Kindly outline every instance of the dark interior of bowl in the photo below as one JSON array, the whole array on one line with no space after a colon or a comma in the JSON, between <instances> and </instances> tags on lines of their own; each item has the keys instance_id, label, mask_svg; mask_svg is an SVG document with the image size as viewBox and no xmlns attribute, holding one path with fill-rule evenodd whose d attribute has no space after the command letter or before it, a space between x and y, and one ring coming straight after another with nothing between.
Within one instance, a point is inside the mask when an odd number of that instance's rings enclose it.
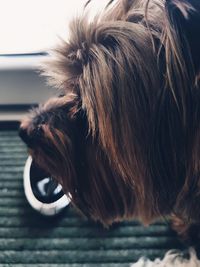
<instances>
[{"instance_id":1,"label":"dark interior of bowl","mask_svg":"<svg viewBox=\"0 0 200 267\"><path fill-rule=\"evenodd\" d=\"M30 181L33 193L37 199L41 202L46 203L52 203L56 201L62 197L63 196L63 192L61 188L61 187L51 175L47 173L32 161L32 163L30 169Z\"/></svg>"}]
</instances>

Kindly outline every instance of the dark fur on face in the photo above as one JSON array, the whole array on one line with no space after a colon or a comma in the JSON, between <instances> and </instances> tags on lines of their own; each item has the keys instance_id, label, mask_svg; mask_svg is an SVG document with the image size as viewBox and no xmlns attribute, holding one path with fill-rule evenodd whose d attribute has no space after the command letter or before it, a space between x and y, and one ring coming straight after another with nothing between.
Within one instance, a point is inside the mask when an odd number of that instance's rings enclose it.
<instances>
[{"instance_id":1,"label":"dark fur on face","mask_svg":"<svg viewBox=\"0 0 200 267\"><path fill-rule=\"evenodd\" d=\"M84 111L80 108L80 104L76 95L71 93L66 96L49 99L45 104L36 109L31 112L29 117L24 120L21 124L20 131L20 136L27 145L30 153L36 163L57 179L62 186L65 192L69 196L80 211L89 217L95 219L105 218L102 221L105 225L117 220L116 213L121 218L125 218L135 213L135 206L134 195L132 191L110 165L109 160L100 146L88 133L88 123ZM131 202L132 209L127 208Z\"/></svg>"},{"instance_id":2,"label":"dark fur on face","mask_svg":"<svg viewBox=\"0 0 200 267\"><path fill-rule=\"evenodd\" d=\"M52 83L63 90L65 97L51 100L41 108L33 112L32 117L21 123L22 137L30 148L31 153L37 162L61 182L66 193L71 193L73 203L90 217L106 225L125 218L138 217L143 223L148 224L157 217L174 213L186 223L200 222L200 178L200 144L199 140L200 96L199 80L200 66L200 4L198 0L120 0L111 1L104 13L98 16L92 21L88 21L86 16L73 21L69 41L57 48L46 73Z\"/></svg>"}]
</instances>

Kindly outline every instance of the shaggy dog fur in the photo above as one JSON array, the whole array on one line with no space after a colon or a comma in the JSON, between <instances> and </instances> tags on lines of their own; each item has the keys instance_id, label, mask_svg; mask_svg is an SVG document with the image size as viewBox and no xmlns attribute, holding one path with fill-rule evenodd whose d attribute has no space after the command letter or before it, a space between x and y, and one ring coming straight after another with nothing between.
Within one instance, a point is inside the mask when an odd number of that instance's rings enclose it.
<instances>
[{"instance_id":1,"label":"shaggy dog fur","mask_svg":"<svg viewBox=\"0 0 200 267\"><path fill-rule=\"evenodd\" d=\"M70 196L75 206L85 215L106 225L126 219L138 218L146 226L160 216L171 216L174 227L185 238L198 239L197 229L200 223L200 68L200 2L196 0L111 0L105 10L91 21L86 14L72 22L70 38L55 50L55 55L46 71L51 83L62 91L63 96L52 99L31 112L30 116L23 121L20 128L20 136L28 146L30 153L38 164L51 174L61 183L66 194Z\"/></svg>"}]
</instances>

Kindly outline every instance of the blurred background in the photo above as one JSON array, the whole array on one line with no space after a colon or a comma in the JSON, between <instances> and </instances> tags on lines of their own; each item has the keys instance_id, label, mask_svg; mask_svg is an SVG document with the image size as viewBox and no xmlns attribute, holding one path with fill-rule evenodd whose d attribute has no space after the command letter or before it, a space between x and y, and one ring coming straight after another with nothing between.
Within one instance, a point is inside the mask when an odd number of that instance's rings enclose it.
<instances>
[{"instance_id":1,"label":"blurred background","mask_svg":"<svg viewBox=\"0 0 200 267\"><path fill-rule=\"evenodd\" d=\"M0 18L0 121L12 122L20 120L30 107L44 101L55 93L55 89L48 87L44 77L40 77L38 71L38 67L41 63L48 55L47 51L58 43L61 38L67 41L68 37L68 26L71 19L81 13L87 0L75 0L71 1L63 0L0 0L1 13ZM93 0L89 7L91 17L107 3L107 0Z\"/></svg>"}]
</instances>

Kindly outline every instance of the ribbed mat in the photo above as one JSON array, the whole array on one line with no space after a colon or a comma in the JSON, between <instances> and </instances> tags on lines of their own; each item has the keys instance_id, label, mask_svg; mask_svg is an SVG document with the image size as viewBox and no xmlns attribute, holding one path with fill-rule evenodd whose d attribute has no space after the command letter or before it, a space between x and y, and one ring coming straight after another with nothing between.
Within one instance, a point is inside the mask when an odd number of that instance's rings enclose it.
<instances>
[{"instance_id":1,"label":"ribbed mat","mask_svg":"<svg viewBox=\"0 0 200 267\"><path fill-rule=\"evenodd\" d=\"M138 260L139 257L144 256L154 259L156 257L162 257L167 250L180 247L180 245L167 225L161 222L146 228L134 221L117 224L107 230L98 225L81 218L71 207L67 208L62 215L56 218L52 219L43 218L30 208L24 196L22 180L23 168L27 155L26 149L20 140L17 135L17 131L0 131L0 267L16 266L20 267L24 266L35 267L81 267L125 267Z\"/></svg>"}]
</instances>

